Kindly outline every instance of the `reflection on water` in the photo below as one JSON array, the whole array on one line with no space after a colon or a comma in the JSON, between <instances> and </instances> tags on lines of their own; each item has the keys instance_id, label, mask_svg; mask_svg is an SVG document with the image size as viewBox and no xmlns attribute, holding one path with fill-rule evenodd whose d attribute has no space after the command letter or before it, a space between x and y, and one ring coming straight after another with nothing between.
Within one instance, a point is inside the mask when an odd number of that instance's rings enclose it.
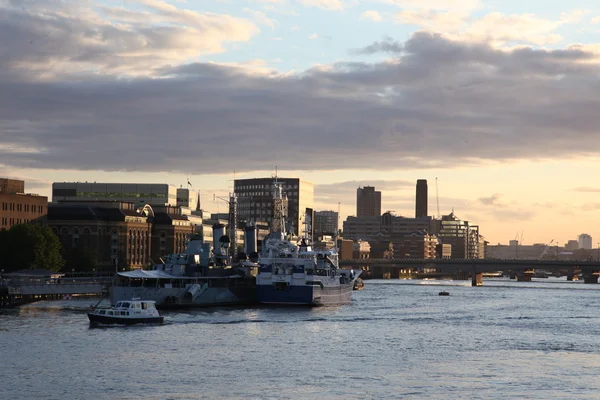
<instances>
[{"instance_id":1,"label":"reflection on water","mask_svg":"<svg viewBox=\"0 0 600 400\"><path fill-rule=\"evenodd\" d=\"M352 304L325 308L227 308L164 312L165 324L91 329L85 312L99 299L78 299L30 304L17 309L0 311L0 352L5 373L0 374L0 398L93 399L251 399L482 398L486 399L527 398L550 399L596 398L600 385L597 375L600 329L600 286L564 281L553 278L530 282L485 278L483 287L472 288L469 281L366 281L365 290L354 292ZM441 286L452 296L437 296Z\"/></svg>"}]
</instances>

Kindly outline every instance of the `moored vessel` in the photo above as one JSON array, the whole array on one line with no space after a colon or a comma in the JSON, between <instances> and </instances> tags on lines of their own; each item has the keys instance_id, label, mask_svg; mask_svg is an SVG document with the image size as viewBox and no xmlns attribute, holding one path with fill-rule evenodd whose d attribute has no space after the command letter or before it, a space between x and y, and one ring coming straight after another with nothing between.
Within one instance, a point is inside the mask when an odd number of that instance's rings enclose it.
<instances>
[{"instance_id":1,"label":"moored vessel","mask_svg":"<svg viewBox=\"0 0 600 400\"><path fill-rule=\"evenodd\" d=\"M158 324L163 323L164 317L159 314L154 301L133 299L129 301L119 301L112 307L108 309L101 309L95 308L87 314L91 324L100 324L105 325L118 324L122 325L145 324Z\"/></svg>"},{"instance_id":2,"label":"moored vessel","mask_svg":"<svg viewBox=\"0 0 600 400\"><path fill-rule=\"evenodd\" d=\"M151 270L138 270L118 272L110 289L111 304L134 297L147 299L155 301L158 308L186 308L220 306L245 305L255 303L255 277L258 267L251 263L243 263L232 265L229 250L230 241L224 230L224 224L213 224L213 250L210 243L204 243L199 236L193 235L189 238L186 251L182 253L169 255L163 264L155 264Z\"/></svg>"},{"instance_id":3,"label":"moored vessel","mask_svg":"<svg viewBox=\"0 0 600 400\"><path fill-rule=\"evenodd\" d=\"M263 243L259 259L259 269L256 279L256 290L258 303L263 304L319 306L343 304L350 302L355 282L361 271L339 269L338 254L336 249L313 249L308 238L304 237L299 242L293 242L291 236L286 234L285 223L285 215L287 215L287 200L284 196L281 184L274 180L274 213L271 231Z\"/></svg>"}]
</instances>

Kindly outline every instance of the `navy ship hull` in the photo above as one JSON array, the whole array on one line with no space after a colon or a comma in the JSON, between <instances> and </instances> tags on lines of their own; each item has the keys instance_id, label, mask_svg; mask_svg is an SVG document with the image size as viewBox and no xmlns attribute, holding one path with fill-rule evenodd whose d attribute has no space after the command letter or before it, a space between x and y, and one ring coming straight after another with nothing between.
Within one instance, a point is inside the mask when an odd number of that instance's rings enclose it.
<instances>
[{"instance_id":1,"label":"navy ship hull","mask_svg":"<svg viewBox=\"0 0 600 400\"><path fill-rule=\"evenodd\" d=\"M353 287L353 283L345 284L339 286L321 287L317 285L312 286L310 285L285 286L275 284L257 285L256 292L257 299L260 304L287 305L302 306L317 306L338 305L350 303Z\"/></svg>"},{"instance_id":2,"label":"navy ship hull","mask_svg":"<svg viewBox=\"0 0 600 400\"><path fill-rule=\"evenodd\" d=\"M146 286L114 285L109 289L111 304L133 298L141 298L155 301L158 309L173 309L202 308L220 306L236 306L256 304L256 288L254 278L225 278L219 279L197 278L195 279L182 279L182 283L178 285L156 285L152 283ZM178 286L176 287L164 287L166 286Z\"/></svg>"}]
</instances>

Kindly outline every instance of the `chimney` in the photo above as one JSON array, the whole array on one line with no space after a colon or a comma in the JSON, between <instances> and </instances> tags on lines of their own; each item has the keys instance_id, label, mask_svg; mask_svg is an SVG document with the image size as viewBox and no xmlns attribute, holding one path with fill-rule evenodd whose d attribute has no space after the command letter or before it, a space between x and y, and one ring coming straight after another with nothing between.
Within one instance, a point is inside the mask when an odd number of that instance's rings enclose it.
<instances>
[{"instance_id":1,"label":"chimney","mask_svg":"<svg viewBox=\"0 0 600 400\"><path fill-rule=\"evenodd\" d=\"M426 217L428 214L428 191L427 180L423 179L418 179L416 186L416 198L415 217L417 218L422 217Z\"/></svg>"}]
</instances>

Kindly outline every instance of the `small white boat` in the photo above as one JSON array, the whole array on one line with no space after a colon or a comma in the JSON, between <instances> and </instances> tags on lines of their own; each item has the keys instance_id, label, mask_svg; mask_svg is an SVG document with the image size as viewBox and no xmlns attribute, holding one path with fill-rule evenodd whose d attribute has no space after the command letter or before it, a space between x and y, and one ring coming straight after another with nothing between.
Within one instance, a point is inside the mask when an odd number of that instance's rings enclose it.
<instances>
[{"instance_id":1,"label":"small white boat","mask_svg":"<svg viewBox=\"0 0 600 400\"><path fill-rule=\"evenodd\" d=\"M120 324L124 325L141 324L158 324L163 323L164 317L160 315L156 308L155 301L149 300L141 300L135 299L133 300L116 302L116 305L108 309L94 309L87 314L91 324Z\"/></svg>"}]
</instances>

